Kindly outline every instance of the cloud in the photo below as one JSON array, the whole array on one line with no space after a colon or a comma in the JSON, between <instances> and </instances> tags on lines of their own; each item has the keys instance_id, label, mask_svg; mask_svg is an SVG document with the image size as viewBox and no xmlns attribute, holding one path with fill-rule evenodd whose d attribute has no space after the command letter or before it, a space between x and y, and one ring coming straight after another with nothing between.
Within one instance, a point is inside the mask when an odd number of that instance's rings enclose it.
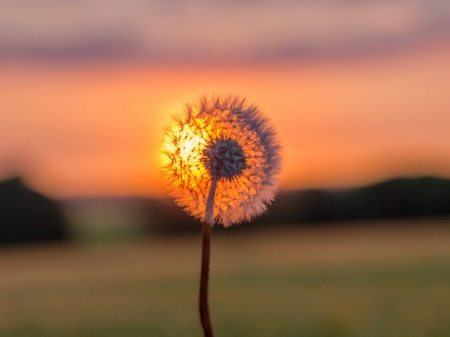
<instances>
[{"instance_id":1,"label":"cloud","mask_svg":"<svg viewBox=\"0 0 450 337\"><path fill-rule=\"evenodd\" d=\"M49 60L61 59L78 60L109 60L119 59L150 62L246 62L343 56L377 52L419 45L435 39L450 40L450 1L446 0L341 1L324 0L320 1L250 1L160 0L150 1L138 0L122 1L118 0L42 1L0 1L0 58L17 58Z\"/></svg>"}]
</instances>

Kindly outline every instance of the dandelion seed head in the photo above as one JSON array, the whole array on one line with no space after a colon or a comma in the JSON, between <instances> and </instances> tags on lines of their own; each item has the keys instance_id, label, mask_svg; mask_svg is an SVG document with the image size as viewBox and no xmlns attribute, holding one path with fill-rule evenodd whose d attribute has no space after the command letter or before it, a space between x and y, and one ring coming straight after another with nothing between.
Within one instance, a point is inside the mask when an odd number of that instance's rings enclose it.
<instances>
[{"instance_id":1,"label":"dandelion seed head","mask_svg":"<svg viewBox=\"0 0 450 337\"><path fill-rule=\"evenodd\" d=\"M187 105L182 113L173 117L166 129L161 150L160 166L175 201L190 214L205 221L205 211L208 194L214 180L216 184L213 213L214 221L226 227L254 217L264 212L270 202L274 199L277 188L277 177L281 168L280 146L274 130L267 119L261 114L256 106L246 104L246 100L236 96L206 97L205 95L196 103Z\"/></svg>"}]
</instances>

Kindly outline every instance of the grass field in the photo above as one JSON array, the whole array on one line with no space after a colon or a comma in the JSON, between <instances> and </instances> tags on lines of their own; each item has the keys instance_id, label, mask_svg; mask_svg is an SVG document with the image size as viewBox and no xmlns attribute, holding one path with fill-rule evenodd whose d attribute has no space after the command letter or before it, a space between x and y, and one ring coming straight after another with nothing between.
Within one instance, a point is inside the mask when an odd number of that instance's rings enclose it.
<instances>
[{"instance_id":1,"label":"grass field","mask_svg":"<svg viewBox=\"0 0 450 337\"><path fill-rule=\"evenodd\" d=\"M244 336L379 337L385 336L402 337L450 337L450 221L430 222L423 221L415 223L392 223L313 229L277 228L258 231L232 230L213 233L210 296L210 309L216 337ZM13 337L114 336L201 336L197 305L201 237L197 235L174 237L156 237L118 244L8 247L0 248L0 336Z\"/></svg>"}]
</instances>

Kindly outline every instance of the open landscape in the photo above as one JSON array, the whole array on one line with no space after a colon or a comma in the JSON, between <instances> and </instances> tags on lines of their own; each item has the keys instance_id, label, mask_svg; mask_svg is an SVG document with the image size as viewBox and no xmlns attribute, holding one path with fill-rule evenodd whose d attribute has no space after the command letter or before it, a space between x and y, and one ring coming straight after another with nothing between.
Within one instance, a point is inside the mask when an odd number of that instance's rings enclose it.
<instances>
[{"instance_id":1,"label":"open landscape","mask_svg":"<svg viewBox=\"0 0 450 337\"><path fill-rule=\"evenodd\" d=\"M210 308L216 336L279 336L283 337L304 336L324 337L341 336L363 337L377 336L425 336L442 337L450 335L450 220L412 220L398 222L360 223L338 226L266 228L262 230L213 231L211 266ZM199 232L186 235L145 237L132 241L97 244L91 242L50 245L5 246L0 249L0 336L22 336L57 337L64 336L201 336L197 305L201 236Z\"/></svg>"},{"instance_id":2,"label":"open landscape","mask_svg":"<svg viewBox=\"0 0 450 337\"><path fill-rule=\"evenodd\" d=\"M95 0L61 1L0 1L0 337L214 337L250 337L450 337L450 0L318 1Z\"/></svg>"}]
</instances>

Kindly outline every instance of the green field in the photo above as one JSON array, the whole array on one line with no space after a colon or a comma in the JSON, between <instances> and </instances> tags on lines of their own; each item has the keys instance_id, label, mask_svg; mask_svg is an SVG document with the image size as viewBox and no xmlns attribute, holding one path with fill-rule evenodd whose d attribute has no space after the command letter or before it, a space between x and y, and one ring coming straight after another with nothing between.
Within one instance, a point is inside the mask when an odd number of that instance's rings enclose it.
<instances>
[{"instance_id":1,"label":"green field","mask_svg":"<svg viewBox=\"0 0 450 337\"><path fill-rule=\"evenodd\" d=\"M243 336L327 337L354 336L369 337L396 336L413 337L417 336L450 337L450 221L432 222L423 221L418 223L390 223L316 229L279 228L256 231L237 230L213 232L210 295L210 310L216 337ZM175 237L154 237L132 242L99 245L77 244L50 246L5 247L0 249L0 336L40 337L83 336L183 336L202 336L197 309L197 297L200 261L200 231L194 235Z\"/></svg>"}]
</instances>

